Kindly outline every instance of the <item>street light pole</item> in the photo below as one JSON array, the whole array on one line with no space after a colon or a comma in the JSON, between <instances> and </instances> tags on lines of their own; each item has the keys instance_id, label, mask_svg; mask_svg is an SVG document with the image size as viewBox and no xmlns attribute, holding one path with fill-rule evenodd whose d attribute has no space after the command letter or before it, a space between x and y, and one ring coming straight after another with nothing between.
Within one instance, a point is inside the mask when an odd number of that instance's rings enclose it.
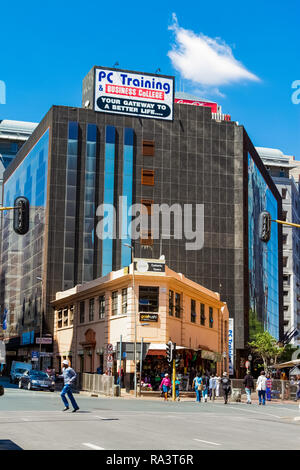
<instances>
[{"instance_id":1,"label":"street light pole","mask_svg":"<svg viewBox=\"0 0 300 470\"><path fill-rule=\"evenodd\" d=\"M135 397L137 397L137 378L136 369L137 361L137 357L136 352L137 354L137 347L136 349L137 343L137 330L136 309L136 304L135 287L134 266L134 250L133 246L125 243L123 245L130 248L131 250L131 256L133 272L133 296L134 310L133 308L134 314L134 385Z\"/></svg>"},{"instance_id":2,"label":"street light pole","mask_svg":"<svg viewBox=\"0 0 300 470\"><path fill-rule=\"evenodd\" d=\"M40 332L39 337L40 335L39 353L39 370L41 370L41 349L42 343L41 345L42 331L42 321L43 317L42 313L43 309L43 279L40 277L36 277L36 279L40 281L42 287L40 309Z\"/></svg>"}]
</instances>

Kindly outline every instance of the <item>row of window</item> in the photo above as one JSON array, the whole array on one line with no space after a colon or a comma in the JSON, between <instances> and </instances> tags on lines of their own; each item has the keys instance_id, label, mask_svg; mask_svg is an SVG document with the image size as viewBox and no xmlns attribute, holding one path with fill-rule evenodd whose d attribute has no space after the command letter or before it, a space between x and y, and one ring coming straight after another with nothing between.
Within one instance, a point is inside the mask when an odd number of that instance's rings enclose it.
<instances>
[{"instance_id":1,"label":"row of window","mask_svg":"<svg viewBox=\"0 0 300 470\"><path fill-rule=\"evenodd\" d=\"M95 308L95 298L88 299L88 321L86 318L86 301L79 302L79 323L91 322L100 319L104 319L105 315L106 303L105 294L98 296L97 308L97 312ZM148 313L159 313L159 287L145 286L139 286L139 312ZM111 296L111 315L114 316L121 314L126 315L128 306L128 291L126 287L121 290L121 304L119 304L119 290L112 291ZM169 289L169 316L174 316L181 319L182 307L182 294ZM57 327L61 328L73 325L73 318L74 310L73 305L58 311L57 322ZM191 298L191 323L197 323L197 301ZM205 327L206 316L205 315L205 304L200 303L200 316L199 323ZM213 308L209 306L209 327L213 329Z\"/></svg>"}]
</instances>

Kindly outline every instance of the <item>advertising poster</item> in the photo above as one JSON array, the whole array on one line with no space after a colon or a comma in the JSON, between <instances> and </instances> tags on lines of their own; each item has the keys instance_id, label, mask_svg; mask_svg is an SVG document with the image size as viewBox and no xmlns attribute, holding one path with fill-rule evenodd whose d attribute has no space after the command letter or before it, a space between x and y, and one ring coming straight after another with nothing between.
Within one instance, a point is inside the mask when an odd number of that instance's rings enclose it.
<instances>
[{"instance_id":1,"label":"advertising poster","mask_svg":"<svg viewBox=\"0 0 300 470\"><path fill-rule=\"evenodd\" d=\"M229 363L229 375L233 376L234 374L234 320L233 318L229 318L229 324L228 339L228 343Z\"/></svg>"},{"instance_id":2,"label":"advertising poster","mask_svg":"<svg viewBox=\"0 0 300 470\"><path fill-rule=\"evenodd\" d=\"M174 77L126 71L117 69L95 68L95 85L94 108L95 111L126 115L138 117L144 117L167 120L173 120L174 84Z\"/></svg>"}]
</instances>

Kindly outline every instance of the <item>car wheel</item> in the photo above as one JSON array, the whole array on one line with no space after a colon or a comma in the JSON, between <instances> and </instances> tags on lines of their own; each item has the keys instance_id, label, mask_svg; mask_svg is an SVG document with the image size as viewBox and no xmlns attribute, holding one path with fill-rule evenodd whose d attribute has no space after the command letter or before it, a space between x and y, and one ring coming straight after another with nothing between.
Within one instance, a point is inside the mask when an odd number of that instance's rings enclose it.
<instances>
[{"instance_id":1,"label":"car wheel","mask_svg":"<svg viewBox=\"0 0 300 470\"><path fill-rule=\"evenodd\" d=\"M51 392L54 392L54 389L50 389Z\"/></svg>"},{"instance_id":2,"label":"car wheel","mask_svg":"<svg viewBox=\"0 0 300 470\"><path fill-rule=\"evenodd\" d=\"M19 380L18 388L21 389L22 389L22 382L23 381Z\"/></svg>"},{"instance_id":3,"label":"car wheel","mask_svg":"<svg viewBox=\"0 0 300 470\"><path fill-rule=\"evenodd\" d=\"M28 382L27 387L28 390L31 390L32 389L31 384L31 382Z\"/></svg>"}]
</instances>

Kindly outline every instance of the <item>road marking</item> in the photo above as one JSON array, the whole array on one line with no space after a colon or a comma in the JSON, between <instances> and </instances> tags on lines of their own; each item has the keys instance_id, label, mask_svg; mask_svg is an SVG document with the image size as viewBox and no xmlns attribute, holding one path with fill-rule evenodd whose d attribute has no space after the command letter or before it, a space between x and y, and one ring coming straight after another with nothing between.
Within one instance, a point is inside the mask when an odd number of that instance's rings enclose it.
<instances>
[{"instance_id":1,"label":"road marking","mask_svg":"<svg viewBox=\"0 0 300 470\"><path fill-rule=\"evenodd\" d=\"M193 439L196 441L204 443L218 446L222 444L203 440L198 439Z\"/></svg>"},{"instance_id":2,"label":"road marking","mask_svg":"<svg viewBox=\"0 0 300 470\"><path fill-rule=\"evenodd\" d=\"M82 445L86 446L94 450L105 450L105 449L96 445L89 443L83 443Z\"/></svg>"}]
</instances>

